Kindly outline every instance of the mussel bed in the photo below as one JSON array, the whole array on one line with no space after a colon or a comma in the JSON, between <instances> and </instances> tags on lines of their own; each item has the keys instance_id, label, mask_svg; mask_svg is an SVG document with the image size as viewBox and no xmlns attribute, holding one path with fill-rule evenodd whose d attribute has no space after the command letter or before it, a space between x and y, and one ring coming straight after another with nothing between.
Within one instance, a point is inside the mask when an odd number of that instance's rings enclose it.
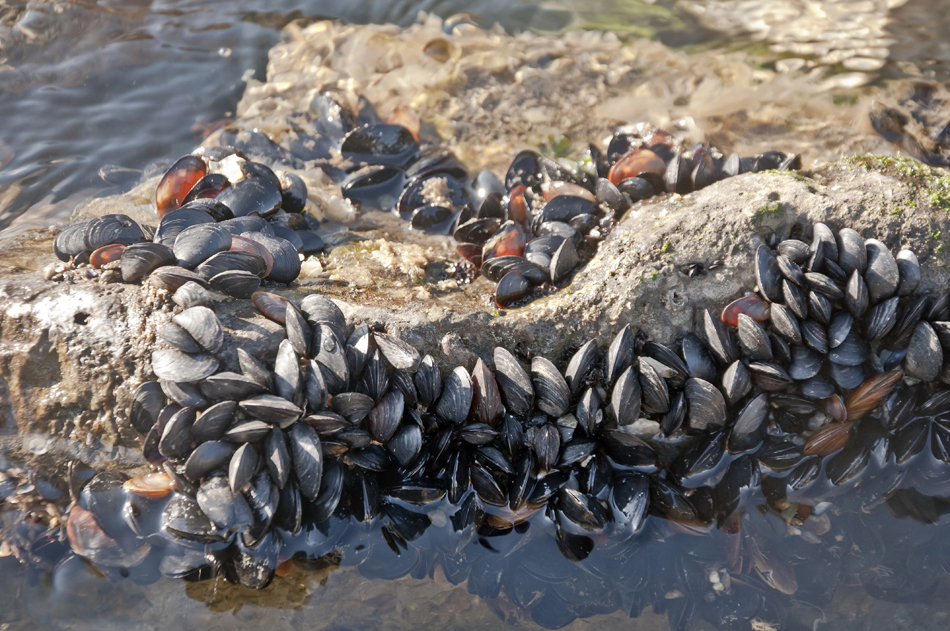
<instances>
[{"instance_id":1,"label":"mussel bed","mask_svg":"<svg viewBox=\"0 0 950 631\"><path fill-rule=\"evenodd\" d=\"M347 322L336 303L316 294L296 303L258 291L252 300L262 313L287 327L272 366L239 350L242 373L218 372L212 354L223 327L208 306L189 306L174 320L205 346L197 353L156 349L152 369L165 380L140 385L129 411L129 422L145 435L143 451L157 472L131 479L117 473L100 473L84 486L66 521L70 552L104 569L147 582L162 576L198 580L219 576L251 588L264 588L291 564L322 567L328 560L356 566L366 578L428 577L439 567L444 576L482 598L504 596L545 628L561 628L575 619L618 610L637 616L647 605L684 630L700 617L720 629L745 628L751 620L781 628L791 602L827 605L839 584L863 586L873 597L903 602L927 601L949 563L943 529L950 459L950 391L943 356L950 324L950 294L919 295L920 265L911 251L893 254L878 241L816 223L792 238L759 246L755 259L758 289L715 314L708 312L671 348L625 326L612 340L591 340L556 362L496 348L493 369L480 359L471 371L459 366L444 376L433 358L367 324ZM200 285L186 285L177 291L201 295ZM189 371L189 381L175 381L177 369Z\"/></svg>"},{"instance_id":2,"label":"mussel bed","mask_svg":"<svg viewBox=\"0 0 950 631\"><path fill-rule=\"evenodd\" d=\"M100 217L64 230L55 242L60 258L114 272L115 280L143 281L178 307L151 359L156 380L138 387L127 416L154 471L134 478L106 471L79 485L63 532L23 545L23 559L40 557L54 575L81 557L107 574L149 584L163 576L195 581L216 577L259 590L297 566L353 565L367 578L432 577L436 570L485 600L503 596L543 628L560 628L579 618L621 610L636 618L646 608L668 615L672 629L687 629L699 618L720 629L783 628L791 603L829 604L839 584L863 586L875 599L927 602L950 563L942 517L950 510L950 375L943 357L950 344L950 295L918 292L922 269L913 251L890 252L885 244L844 227L797 225L789 239L768 238L755 252L756 287L717 314L706 311L670 347L627 325L611 339L590 339L567 357L543 358L520 349L495 348L492 361L442 369L434 358L369 323L348 321L334 300L312 293L298 303L260 289L263 280L290 284L300 271L299 255L322 250L302 182L252 159L251 143L240 148L205 148L176 162L160 183L155 205L163 217L154 231L119 215ZM769 153L744 161L701 146L684 153L663 131L617 133L604 154L591 144L587 161L555 161L527 151L516 156L503 183L487 171L471 181L453 155L418 146L411 131L350 110L334 94L319 94L310 109L322 143L307 145L350 200L404 212L414 229L452 232L465 259L498 284L496 304L520 304L537 287L564 282L630 206L653 193L682 194L744 171L799 167L795 157ZM214 312L213 291L252 301L260 313L285 327L286 337L263 358L237 348L240 372L222 371L217 357L228 331ZM296 159L265 137L251 137L279 161Z\"/></svg>"}]
</instances>

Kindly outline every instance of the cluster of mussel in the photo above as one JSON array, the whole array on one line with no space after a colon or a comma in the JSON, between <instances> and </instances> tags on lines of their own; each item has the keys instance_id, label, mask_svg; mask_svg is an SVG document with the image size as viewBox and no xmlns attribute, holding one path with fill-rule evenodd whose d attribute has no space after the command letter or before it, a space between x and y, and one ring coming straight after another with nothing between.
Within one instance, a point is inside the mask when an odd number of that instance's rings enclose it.
<instances>
[{"instance_id":1,"label":"cluster of mussel","mask_svg":"<svg viewBox=\"0 0 950 631\"><path fill-rule=\"evenodd\" d=\"M501 307L520 304L565 280L582 260L589 259L615 222L636 202L664 193L686 194L740 173L801 168L801 157L774 151L743 159L736 152L726 157L714 147L699 145L685 149L667 132L643 126L636 131L618 131L611 139L605 153L592 143L582 160L552 159L531 150L521 151L511 162L503 181L486 169L471 180L462 164L448 151L435 146L420 152L409 131L397 125L371 124L356 128L342 140L341 149L356 170L347 174L342 186L343 194L359 205L399 212L415 229L451 233L457 242L457 253L497 285L493 300ZM330 97L324 94L314 100L325 104ZM357 121L356 116L341 116L342 120ZM336 104L337 112L346 111L344 106Z\"/></svg>"},{"instance_id":2,"label":"cluster of mussel","mask_svg":"<svg viewBox=\"0 0 950 631\"><path fill-rule=\"evenodd\" d=\"M198 580L220 575L249 587L263 588L295 564L307 568L328 555L372 578L427 577L438 567L449 580L488 600L503 595L545 628L559 628L578 618L622 609L636 617L646 606L668 614L673 629L687 629L699 617L720 628L782 628L790 603L828 604L838 584L863 585L874 596L905 602L929 598L950 561L942 524L950 478L950 397L943 357L950 344L950 295L917 294L922 272L912 251L893 255L882 242L819 224L797 227L793 238L761 245L754 256L758 290L726 306L718 317L708 311L671 349L625 327L603 348L590 339L559 366L544 357L520 357L496 347L492 368L484 361L443 374L435 360L393 336L347 320L333 301L316 294L296 303L261 291L251 298L260 312L287 329L273 356L255 357L237 348L239 373L218 370L223 329L202 286L186 282L172 298L180 307L163 339L189 336L197 350L155 350L151 367L160 381L141 384L133 397L128 419L145 436L143 452L156 471L133 479L103 472L86 484L68 517L67 532L73 552L107 571L117 568L145 583L163 576Z\"/></svg>"},{"instance_id":3,"label":"cluster of mussel","mask_svg":"<svg viewBox=\"0 0 950 631\"><path fill-rule=\"evenodd\" d=\"M307 201L307 188L301 177L249 159L242 151L230 146L203 148L178 160L166 171L156 190L157 227L139 224L124 214L107 214L71 224L56 237L53 250L59 259L77 266L86 264L106 278L132 283L148 278L151 286L172 291L190 280L237 298L249 298L265 280L278 283L291 283L301 273L300 255L318 254L325 246L315 231L318 222L304 211Z\"/></svg>"}]
</instances>

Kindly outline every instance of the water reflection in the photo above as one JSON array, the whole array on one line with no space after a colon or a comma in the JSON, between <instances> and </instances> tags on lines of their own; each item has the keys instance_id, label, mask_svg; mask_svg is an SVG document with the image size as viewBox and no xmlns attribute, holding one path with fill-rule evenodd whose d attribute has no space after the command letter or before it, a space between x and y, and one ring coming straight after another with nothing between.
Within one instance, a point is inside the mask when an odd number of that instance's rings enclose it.
<instances>
[{"instance_id":1,"label":"water reflection","mask_svg":"<svg viewBox=\"0 0 950 631\"><path fill-rule=\"evenodd\" d=\"M20 551L21 565L11 556L1 558L0 622L58 628L81 618L89 626L135 620L147 625L175 621L184 629L202 629L265 623L273 629L302 624L319 629L489 628L499 619L515 628L688 629L702 619L712 628L780 629L817 628L855 629L871 620L875 629L892 628L908 616L938 622L946 619L947 576L948 556L946 523L926 524L890 505L863 514L831 510L819 543L786 534L787 522L773 513L750 510L742 522L756 533L748 571L729 565L730 534L721 530L682 533L672 522L651 515L642 535L618 547L600 542L585 561L568 561L542 517L535 517L528 527L503 532L482 526L458 532L432 524L394 552L381 532L393 522L387 516L369 525L335 517L322 524L305 523L300 536L281 535L299 548L293 559L282 563L274 581L263 590L252 590L235 583L233 561L213 546L204 550L206 561L221 564L218 572L186 582L164 578L153 561L128 569L98 566L71 553L66 543L38 526L20 525L21 543L32 542ZM430 516L449 507L443 504L428 509Z\"/></svg>"}]
</instances>

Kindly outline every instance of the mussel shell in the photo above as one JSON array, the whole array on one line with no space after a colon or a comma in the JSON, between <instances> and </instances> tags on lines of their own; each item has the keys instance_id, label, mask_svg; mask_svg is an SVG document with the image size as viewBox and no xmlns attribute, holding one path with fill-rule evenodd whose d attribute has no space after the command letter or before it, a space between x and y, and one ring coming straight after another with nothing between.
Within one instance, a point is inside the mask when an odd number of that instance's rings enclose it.
<instances>
[{"instance_id":1,"label":"mussel shell","mask_svg":"<svg viewBox=\"0 0 950 631\"><path fill-rule=\"evenodd\" d=\"M222 346L224 342L224 336L223 329L215 313L207 307L198 306L187 309L172 318L172 322L184 329L197 343L200 347L209 353L216 353ZM189 379L180 379L177 381L193 381Z\"/></svg>"},{"instance_id":2,"label":"mussel shell","mask_svg":"<svg viewBox=\"0 0 950 631\"><path fill-rule=\"evenodd\" d=\"M580 261L573 240L568 238L563 240L561 244L551 258L550 269L551 282L558 283L567 278Z\"/></svg>"},{"instance_id":3,"label":"mussel shell","mask_svg":"<svg viewBox=\"0 0 950 631\"><path fill-rule=\"evenodd\" d=\"M494 351L494 359L496 370L495 374L505 404L509 412L517 416L526 416L534 409L534 388L528 374L513 355L504 348L496 347Z\"/></svg>"},{"instance_id":4,"label":"mussel shell","mask_svg":"<svg viewBox=\"0 0 950 631\"><path fill-rule=\"evenodd\" d=\"M184 475L191 481L196 483L209 474L227 465L235 452L235 446L231 443L216 441L209 441L201 444L190 454L185 464Z\"/></svg>"},{"instance_id":5,"label":"mussel shell","mask_svg":"<svg viewBox=\"0 0 950 631\"><path fill-rule=\"evenodd\" d=\"M54 252L61 261L68 262L70 258L79 254L87 250L84 243L83 236L83 231L88 220L69 225L58 234L54 240Z\"/></svg>"},{"instance_id":6,"label":"mussel shell","mask_svg":"<svg viewBox=\"0 0 950 631\"><path fill-rule=\"evenodd\" d=\"M773 358L772 348L769 336L762 325L746 314L740 313L738 317L738 343L742 355L750 360L770 362Z\"/></svg>"},{"instance_id":7,"label":"mussel shell","mask_svg":"<svg viewBox=\"0 0 950 631\"><path fill-rule=\"evenodd\" d=\"M204 410L192 426L191 430L196 442L201 443L208 441L215 441L221 439L232 423L237 409L237 403L232 400L226 400L211 406Z\"/></svg>"},{"instance_id":8,"label":"mussel shell","mask_svg":"<svg viewBox=\"0 0 950 631\"><path fill-rule=\"evenodd\" d=\"M207 281L220 273L228 271L243 271L251 273L261 278L265 277L267 270L266 261L258 253L232 249L228 251L221 251L207 258L195 268L195 272Z\"/></svg>"},{"instance_id":9,"label":"mussel shell","mask_svg":"<svg viewBox=\"0 0 950 631\"><path fill-rule=\"evenodd\" d=\"M167 457L173 457L184 456L192 446L194 439L191 429L197 417L197 409L193 407L184 407L173 414L166 424L162 432L158 447L161 454Z\"/></svg>"},{"instance_id":10,"label":"mussel shell","mask_svg":"<svg viewBox=\"0 0 950 631\"><path fill-rule=\"evenodd\" d=\"M885 244L875 239L868 239L866 243L867 259L867 269L865 273L865 279L868 289L871 304L876 304L890 297L897 291L900 280L899 268L896 260Z\"/></svg>"},{"instance_id":11,"label":"mussel shell","mask_svg":"<svg viewBox=\"0 0 950 631\"><path fill-rule=\"evenodd\" d=\"M596 341L592 339L584 343L572 357L565 371L565 378L570 390L571 396L577 396L585 384L587 378L593 369L599 357L599 352L596 345Z\"/></svg>"},{"instance_id":12,"label":"mussel shell","mask_svg":"<svg viewBox=\"0 0 950 631\"><path fill-rule=\"evenodd\" d=\"M380 124L371 124L361 127L357 127L347 134L340 147L343 157L360 163L398 167L404 167L418 151L419 146L408 129L400 125Z\"/></svg>"},{"instance_id":13,"label":"mussel shell","mask_svg":"<svg viewBox=\"0 0 950 631\"><path fill-rule=\"evenodd\" d=\"M403 416L405 405L403 394L398 390L392 390L384 396L373 408L368 415L369 429L375 440L385 443L391 439L396 431Z\"/></svg>"},{"instance_id":14,"label":"mussel shell","mask_svg":"<svg viewBox=\"0 0 950 631\"><path fill-rule=\"evenodd\" d=\"M904 364L907 376L918 379L927 383L936 381L942 367L944 355L939 339L930 324L925 321L921 321L917 324L910 342Z\"/></svg>"},{"instance_id":15,"label":"mussel shell","mask_svg":"<svg viewBox=\"0 0 950 631\"><path fill-rule=\"evenodd\" d=\"M423 406L428 407L432 406L439 398L441 394L442 384L441 376L438 366L433 357L426 355L420 363L419 368L415 375L414 380L419 401Z\"/></svg>"},{"instance_id":16,"label":"mussel shell","mask_svg":"<svg viewBox=\"0 0 950 631\"><path fill-rule=\"evenodd\" d=\"M188 281L180 286L172 296L172 300L175 304L183 309L200 306L211 308L214 302L209 291L201 285L193 281Z\"/></svg>"},{"instance_id":17,"label":"mussel shell","mask_svg":"<svg viewBox=\"0 0 950 631\"><path fill-rule=\"evenodd\" d=\"M712 381L716 380L716 367L710 354L706 347L696 335L690 332L683 337L682 344L682 350L683 358L688 368L689 376L707 381Z\"/></svg>"},{"instance_id":18,"label":"mussel shell","mask_svg":"<svg viewBox=\"0 0 950 631\"><path fill-rule=\"evenodd\" d=\"M632 366L624 371L618 378L612 389L609 410L619 426L631 425L638 420L641 408L641 387L637 374Z\"/></svg>"},{"instance_id":19,"label":"mussel shell","mask_svg":"<svg viewBox=\"0 0 950 631\"><path fill-rule=\"evenodd\" d=\"M375 402L372 397L360 393L352 392L347 392L334 395L331 401L331 406L333 410L354 424L357 424L367 417L374 408Z\"/></svg>"},{"instance_id":20,"label":"mussel shell","mask_svg":"<svg viewBox=\"0 0 950 631\"><path fill-rule=\"evenodd\" d=\"M471 379L467 371L461 366L455 368L449 375L443 385L441 395L435 409L437 415L455 425L462 425L468 416L473 397L473 391Z\"/></svg>"},{"instance_id":21,"label":"mussel shell","mask_svg":"<svg viewBox=\"0 0 950 631\"><path fill-rule=\"evenodd\" d=\"M213 543L220 540L219 534L214 525L195 500L180 494L175 494L164 509L162 519L162 529L173 538L202 543Z\"/></svg>"},{"instance_id":22,"label":"mussel shell","mask_svg":"<svg viewBox=\"0 0 950 631\"><path fill-rule=\"evenodd\" d=\"M172 248L177 260L178 265L187 269L193 269L213 255L231 248L231 234L224 228L215 223L201 223L183 229L176 237Z\"/></svg>"},{"instance_id":23,"label":"mussel shell","mask_svg":"<svg viewBox=\"0 0 950 631\"><path fill-rule=\"evenodd\" d=\"M196 497L197 502L202 511L218 528L227 531L236 530L251 523L254 519L250 508L242 493L233 493L225 476L206 478L202 483Z\"/></svg>"},{"instance_id":24,"label":"mussel shell","mask_svg":"<svg viewBox=\"0 0 950 631\"><path fill-rule=\"evenodd\" d=\"M864 322L865 336L871 343L879 340L889 333L897 321L897 310L899 302L899 298L895 296L879 303L870 309L864 318Z\"/></svg>"},{"instance_id":25,"label":"mussel shell","mask_svg":"<svg viewBox=\"0 0 950 631\"><path fill-rule=\"evenodd\" d=\"M377 346L391 366L397 370L408 373L415 373L418 369L422 358L417 350L407 343L397 338L384 333L377 332L372 334Z\"/></svg>"},{"instance_id":26,"label":"mussel shell","mask_svg":"<svg viewBox=\"0 0 950 631\"><path fill-rule=\"evenodd\" d=\"M136 243L128 246L123 250L120 262L120 271L124 282L132 283L141 280L160 267L168 265L175 265L176 258L172 250L167 246L160 243L149 243Z\"/></svg>"},{"instance_id":27,"label":"mussel shell","mask_svg":"<svg viewBox=\"0 0 950 631\"><path fill-rule=\"evenodd\" d=\"M531 379L537 398L537 407L542 411L556 418L563 416L568 410L570 398L570 390L565 379L550 361L542 357L536 357L532 360L531 369Z\"/></svg>"},{"instance_id":28,"label":"mussel shell","mask_svg":"<svg viewBox=\"0 0 950 631\"><path fill-rule=\"evenodd\" d=\"M144 235L140 226L129 217L123 214L111 214L97 217L84 224L83 233L84 250L93 251L107 245L116 244L130 245L144 240Z\"/></svg>"},{"instance_id":29,"label":"mussel shell","mask_svg":"<svg viewBox=\"0 0 950 631\"><path fill-rule=\"evenodd\" d=\"M685 392L688 403L688 415L690 427L697 430L703 430L711 426L723 426L726 421L726 403L720 391L710 383L701 379L691 378L686 381Z\"/></svg>"},{"instance_id":30,"label":"mussel shell","mask_svg":"<svg viewBox=\"0 0 950 631\"><path fill-rule=\"evenodd\" d=\"M245 233L243 236L264 246L270 253L273 259L273 267L266 279L280 283L291 283L299 276L301 267L299 256L296 249L288 240L274 236L270 236L259 232L257 233Z\"/></svg>"},{"instance_id":31,"label":"mussel shell","mask_svg":"<svg viewBox=\"0 0 950 631\"><path fill-rule=\"evenodd\" d=\"M266 177L253 176L246 178L221 192L215 200L229 208L235 218L256 214L263 217L276 212L283 202L282 192L278 185Z\"/></svg>"},{"instance_id":32,"label":"mussel shell","mask_svg":"<svg viewBox=\"0 0 950 631\"><path fill-rule=\"evenodd\" d=\"M210 376L218 370L218 361L214 356L207 354L188 355L177 350L158 350L153 352L151 360L152 370L159 379L177 382L197 382Z\"/></svg>"},{"instance_id":33,"label":"mussel shell","mask_svg":"<svg viewBox=\"0 0 950 631\"><path fill-rule=\"evenodd\" d=\"M211 288L234 298L245 299L249 299L261 287L261 282L260 277L253 273L241 270L222 271L208 280Z\"/></svg>"},{"instance_id":34,"label":"mussel shell","mask_svg":"<svg viewBox=\"0 0 950 631\"><path fill-rule=\"evenodd\" d=\"M773 331L787 340L792 344L802 344L802 333L797 318L788 308L781 304L773 303L771 312L772 318L771 317Z\"/></svg>"},{"instance_id":35,"label":"mussel shell","mask_svg":"<svg viewBox=\"0 0 950 631\"><path fill-rule=\"evenodd\" d=\"M148 277L148 284L157 289L163 289L173 294L178 291L181 287L187 283L192 282L207 290L208 284L199 276L190 270L176 266L170 265L160 267L154 270Z\"/></svg>"},{"instance_id":36,"label":"mussel shell","mask_svg":"<svg viewBox=\"0 0 950 631\"><path fill-rule=\"evenodd\" d=\"M783 298L781 290L781 279L782 279L774 253L766 245L760 245L757 249L755 256L755 263L754 268L758 285L764 297L770 302L780 302Z\"/></svg>"},{"instance_id":37,"label":"mussel shell","mask_svg":"<svg viewBox=\"0 0 950 631\"><path fill-rule=\"evenodd\" d=\"M517 271L533 285L538 285L550 279L549 272L539 267L525 258L507 255L493 258L483 264L482 271L486 278L498 283L504 276L513 271Z\"/></svg>"},{"instance_id":38,"label":"mussel shell","mask_svg":"<svg viewBox=\"0 0 950 631\"><path fill-rule=\"evenodd\" d=\"M914 252L907 250L901 250L896 257L896 261L899 271L899 280L898 295L902 297L910 295L916 290L920 283L921 279L921 269L917 257Z\"/></svg>"},{"instance_id":39,"label":"mussel shell","mask_svg":"<svg viewBox=\"0 0 950 631\"><path fill-rule=\"evenodd\" d=\"M292 423L302 415L303 411L285 398L266 394L247 399L239 402L240 409L251 416L264 422L282 426Z\"/></svg>"},{"instance_id":40,"label":"mussel shell","mask_svg":"<svg viewBox=\"0 0 950 631\"><path fill-rule=\"evenodd\" d=\"M215 402L228 400L233 401L241 400L264 392L266 388L255 380L242 374L227 372L219 372L207 378L200 383L200 390L208 399Z\"/></svg>"},{"instance_id":41,"label":"mussel shell","mask_svg":"<svg viewBox=\"0 0 950 631\"><path fill-rule=\"evenodd\" d=\"M476 421L491 427L495 426L500 422L503 409L501 395L497 381L480 357L476 362L472 375L473 396L472 407L472 413Z\"/></svg>"},{"instance_id":42,"label":"mussel shell","mask_svg":"<svg viewBox=\"0 0 950 631\"><path fill-rule=\"evenodd\" d=\"M837 235L838 256L837 259L839 266L849 275L856 271L861 275L865 273L867 266L867 255L866 246L863 238L854 230L850 228L842 228Z\"/></svg>"},{"instance_id":43,"label":"mussel shell","mask_svg":"<svg viewBox=\"0 0 950 631\"><path fill-rule=\"evenodd\" d=\"M163 217L153 237L153 242L162 244L170 248L174 245L178 235L185 229L202 224L213 224L216 220L204 210L197 208L180 208L170 212Z\"/></svg>"},{"instance_id":44,"label":"mussel shell","mask_svg":"<svg viewBox=\"0 0 950 631\"><path fill-rule=\"evenodd\" d=\"M162 390L160 383L155 381L147 381L138 386L132 395L131 403L129 407L128 418L133 427L142 434L146 434L155 424L166 403L166 397Z\"/></svg>"}]
</instances>

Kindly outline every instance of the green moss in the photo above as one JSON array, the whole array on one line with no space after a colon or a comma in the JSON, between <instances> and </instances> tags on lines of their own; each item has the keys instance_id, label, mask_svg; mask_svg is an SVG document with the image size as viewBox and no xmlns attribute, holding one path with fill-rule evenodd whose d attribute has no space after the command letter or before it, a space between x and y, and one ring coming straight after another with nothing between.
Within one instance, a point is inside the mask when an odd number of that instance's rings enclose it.
<instances>
[{"instance_id":1,"label":"green moss","mask_svg":"<svg viewBox=\"0 0 950 631\"><path fill-rule=\"evenodd\" d=\"M667 253L671 251L672 247L671 243L669 241L665 241L663 245L660 249L661 253Z\"/></svg>"},{"instance_id":2,"label":"green moss","mask_svg":"<svg viewBox=\"0 0 950 631\"><path fill-rule=\"evenodd\" d=\"M855 105L857 101L857 95L841 95L833 97L833 103L836 105Z\"/></svg>"},{"instance_id":3,"label":"green moss","mask_svg":"<svg viewBox=\"0 0 950 631\"><path fill-rule=\"evenodd\" d=\"M942 210L950 215L950 177L942 172L921 163L914 159L902 156L857 155L843 160L845 164L871 171L875 171L890 175L896 176L915 189L917 193L925 199L931 207ZM910 208L916 208L916 200L911 199L907 201L905 205ZM891 214L900 214L898 211Z\"/></svg>"},{"instance_id":4,"label":"green moss","mask_svg":"<svg viewBox=\"0 0 950 631\"><path fill-rule=\"evenodd\" d=\"M925 196L930 205L950 213L950 176L945 176L931 182L929 189L925 192Z\"/></svg>"},{"instance_id":5,"label":"green moss","mask_svg":"<svg viewBox=\"0 0 950 631\"><path fill-rule=\"evenodd\" d=\"M650 276L650 280L655 280L658 276L659 272L655 271L653 272L652 272Z\"/></svg>"},{"instance_id":6,"label":"green moss","mask_svg":"<svg viewBox=\"0 0 950 631\"><path fill-rule=\"evenodd\" d=\"M686 32L692 24L686 15L678 14L662 6L637 0L601 0L576 8L581 28L626 33L634 36L655 39L659 33L673 31Z\"/></svg>"},{"instance_id":7,"label":"green moss","mask_svg":"<svg viewBox=\"0 0 950 631\"><path fill-rule=\"evenodd\" d=\"M768 223L774 219L778 219L785 214L786 210L783 204L779 202L771 202L755 210L753 217L753 222L757 224Z\"/></svg>"},{"instance_id":8,"label":"green moss","mask_svg":"<svg viewBox=\"0 0 950 631\"><path fill-rule=\"evenodd\" d=\"M893 174L901 177L922 180L935 176L935 170L911 158L901 156L857 155L843 160L844 163L863 168L867 171L876 171L888 174Z\"/></svg>"}]
</instances>

